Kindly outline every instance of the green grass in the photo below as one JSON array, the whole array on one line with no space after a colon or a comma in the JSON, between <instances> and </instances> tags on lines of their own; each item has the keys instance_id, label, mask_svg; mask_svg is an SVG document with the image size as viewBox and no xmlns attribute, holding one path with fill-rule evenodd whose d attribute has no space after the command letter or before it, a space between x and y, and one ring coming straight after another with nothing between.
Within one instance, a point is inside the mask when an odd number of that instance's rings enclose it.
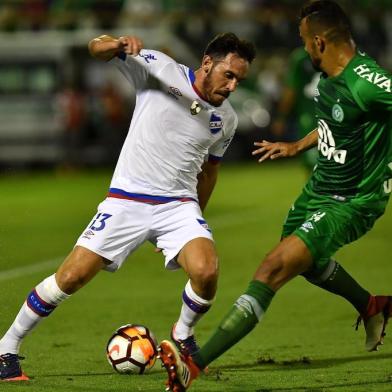
<instances>
[{"instance_id":1,"label":"green grass","mask_svg":"<svg viewBox=\"0 0 392 392\"><path fill-rule=\"evenodd\" d=\"M191 390L196 392L235 391L306 391L311 392L353 391L392 391L392 338L387 336L385 345L379 353L366 353L363 348L364 332L362 326L357 333L352 327L357 313L343 300L308 284L300 277L285 286L276 297L262 323L251 334L211 365L209 374L196 381ZM147 324L159 339L167 338L181 306L180 297L186 278L182 272L164 271L162 256L154 253L152 245L146 244L131 257L120 271L114 274L102 272L87 286L63 304L27 338L22 347L22 354L26 356L23 367L33 380L24 384L1 384L0 391L57 392L162 391L165 376L158 364L149 375L142 376L120 376L112 371L105 359L105 344L114 329L128 322ZM1 201L0 206L0 335L8 328L28 292L37 283L52 272L55 265L34 272L29 270L29 266L62 257L68 253L76 239L95 213L96 205L103 199L110 180L110 172L87 171L66 176L44 173L11 174L0 178ZM197 330L199 341L205 341L236 298L243 292L259 262L279 238L282 223L288 208L301 189L305 176L300 166L294 160L283 163L223 166L218 184L205 216L213 229L220 258L221 276L215 305L200 323ZM389 241L392 216L389 210L365 237L341 250L336 258L369 290L376 293L391 293L391 250ZM1 278L5 272L25 266L25 274L9 279Z\"/></svg>"}]
</instances>

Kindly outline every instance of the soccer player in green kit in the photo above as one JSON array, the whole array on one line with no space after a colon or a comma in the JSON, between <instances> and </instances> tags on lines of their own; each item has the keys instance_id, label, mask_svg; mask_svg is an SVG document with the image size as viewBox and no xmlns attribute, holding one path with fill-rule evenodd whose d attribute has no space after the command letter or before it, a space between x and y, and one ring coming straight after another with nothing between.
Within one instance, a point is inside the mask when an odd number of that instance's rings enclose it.
<instances>
[{"instance_id":1,"label":"soccer player in green kit","mask_svg":"<svg viewBox=\"0 0 392 392\"><path fill-rule=\"evenodd\" d=\"M371 229L377 219L384 213L392 188L392 154L391 141L392 119L392 75L383 69L371 58L357 49L351 35L348 18L337 3L327 0L319 0L307 4L301 9L299 30L305 46L315 68L322 71L315 98L318 127L302 139L293 143L272 143L264 141L255 144L258 148L252 154L261 154L259 161L293 156L317 144L319 155L316 168L302 193L291 208L283 228L282 240L262 261L247 289L239 298L205 345L192 356L180 356L173 345L165 339L160 346L160 355L169 375L167 383L168 389L177 392L185 391L201 370L249 333L262 318L276 292L291 279L301 274L311 283L343 297L355 307L364 323L366 334L365 348L369 351L374 351L382 344L387 322L392 312L392 296L372 295L358 284L331 256L344 245L354 241Z\"/></svg>"}]
</instances>

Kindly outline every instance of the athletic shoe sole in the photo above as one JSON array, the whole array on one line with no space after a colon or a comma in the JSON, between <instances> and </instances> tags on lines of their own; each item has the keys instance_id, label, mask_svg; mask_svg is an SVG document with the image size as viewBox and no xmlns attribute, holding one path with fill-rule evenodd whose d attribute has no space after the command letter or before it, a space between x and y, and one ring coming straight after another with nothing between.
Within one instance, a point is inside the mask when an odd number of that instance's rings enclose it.
<instances>
[{"instance_id":1,"label":"athletic shoe sole","mask_svg":"<svg viewBox=\"0 0 392 392\"><path fill-rule=\"evenodd\" d=\"M19 376L10 378L0 379L0 381L4 382L8 382L23 381L28 381L31 379L28 376L23 373L21 374L23 375Z\"/></svg>"},{"instance_id":2,"label":"athletic shoe sole","mask_svg":"<svg viewBox=\"0 0 392 392\"><path fill-rule=\"evenodd\" d=\"M171 342L163 340L158 348L158 356L160 359L168 374L168 380L166 383L166 391L181 392L185 392L186 390L183 384L179 378L179 363L181 363L181 359L179 354ZM184 367L185 371L183 377L189 378L189 371Z\"/></svg>"}]
</instances>

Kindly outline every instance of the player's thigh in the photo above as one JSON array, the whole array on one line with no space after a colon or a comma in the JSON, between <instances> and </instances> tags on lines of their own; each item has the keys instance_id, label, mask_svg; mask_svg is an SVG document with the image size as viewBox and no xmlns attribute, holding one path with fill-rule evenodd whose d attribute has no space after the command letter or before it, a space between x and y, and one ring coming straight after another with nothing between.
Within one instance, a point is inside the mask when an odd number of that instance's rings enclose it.
<instances>
[{"instance_id":1,"label":"player's thigh","mask_svg":"<svg viewBox=\"0 0 392 392\"><path fill-rule=\"evenodd\" d=\"M190 246L188 254L197 254L194 252L205 252L208 256L215 251L212 233L206 221L203 217L200 208L197 203L191 202L181 203L183 202L173 202L161 206L157 206L153 224L154 234L154 238L151 239L159 249L161 248L165 257L165 264L167 269L175 269L181 267L177 260L178 256L183 248L192 241L198 239L198 243L202 245L201 251L197 251L194 246Z\"/></svg>"},{"instance_id":2,"label":"player's thigh","mask_svg":"<svg viewBox=\"0 0 392 392\"><path fill-rule=\"evenodd\" d=\"M256 271L254 279L259 280L265 283L275 291L291 279L307 270L312 264L313 258L306 244L298 237L294 235L290 235L279 242L273 250L268 253Z\"/></svg>"},{"instance_id":3,"label":"player's thigh","mask_svg":"<svg viewBox=\"0 0 392 392\"><path fill-rule=\"evenodd\" d=\"M282 238L286 237L293 233L305 220L308 213L307 209L309 200L309 197L303 192L296 200L289 210L286 217L282 230Z\"/></svg>"},{"instance_id":4,"label":"player's thigh","mask_svg":"<svg viewBox=\"0 0 392 392\"><path fill-rule=\"evenodd\" d=\"M76 246L67 257L58 269L56 273L56 280L61 290L69 294L73 293L82 287L88 282L106 265L103 257L81 246Z\"/></svg>"},{"instance_id":5,"label":"player's thigh","mask_svg":"<svg viewBox=\"0 0 392 392\"><path fill-rule=\"evenodd\" d=\"M309 249L314 259L313 269L322 271L332 255L341 247L356 240L366 233L374 224L376 217L371 214L366 214L354 207L349 203L341 203L337 202L328 204L314 212L295 230L294 234L303 240Z\"/></svg>"},{"instance_id":6,"label":"player's thigh","mask_svg":"<svg viewBox=\"0 0 392 392\"><path fill-rule=\"evenodd\" d=\"M148 237L150 226L152 212L151 205L133 201L108 198L101 203L98 207L97 213L78 239L76 245L84 247L101 256L108 262L104 269L111 271L117 270L128 256L142 244Z\"/></svg>"}]
</instances>

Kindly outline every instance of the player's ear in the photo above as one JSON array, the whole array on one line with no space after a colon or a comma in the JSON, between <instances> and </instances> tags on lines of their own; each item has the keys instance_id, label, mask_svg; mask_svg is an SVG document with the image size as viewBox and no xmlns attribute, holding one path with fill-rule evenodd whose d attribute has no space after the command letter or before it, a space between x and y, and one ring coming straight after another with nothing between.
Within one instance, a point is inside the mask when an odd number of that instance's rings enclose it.
<instances>
[{"instance_id":1,"label":"player's ear","mask_svg":"<svg viewBox=\"0 0 392 392\"><path fill-rule=\"evenodd\" d=\"M325 39L323 37L316 35L314 38L316 45L321 53L323 53L325 50Z\"/></svg>"},{"instance_id":2,"label":"player's ear","mask_svg":"<svg viewBox=\"0 0 392 392\"><path fill-rule=\"evenodd\" d=\"M205 55L203 58L202 63L202 69L204 72L204 73L208 74L211 68L213 63L213 59L209 55Z\"/></svg>"}]
</instances>

